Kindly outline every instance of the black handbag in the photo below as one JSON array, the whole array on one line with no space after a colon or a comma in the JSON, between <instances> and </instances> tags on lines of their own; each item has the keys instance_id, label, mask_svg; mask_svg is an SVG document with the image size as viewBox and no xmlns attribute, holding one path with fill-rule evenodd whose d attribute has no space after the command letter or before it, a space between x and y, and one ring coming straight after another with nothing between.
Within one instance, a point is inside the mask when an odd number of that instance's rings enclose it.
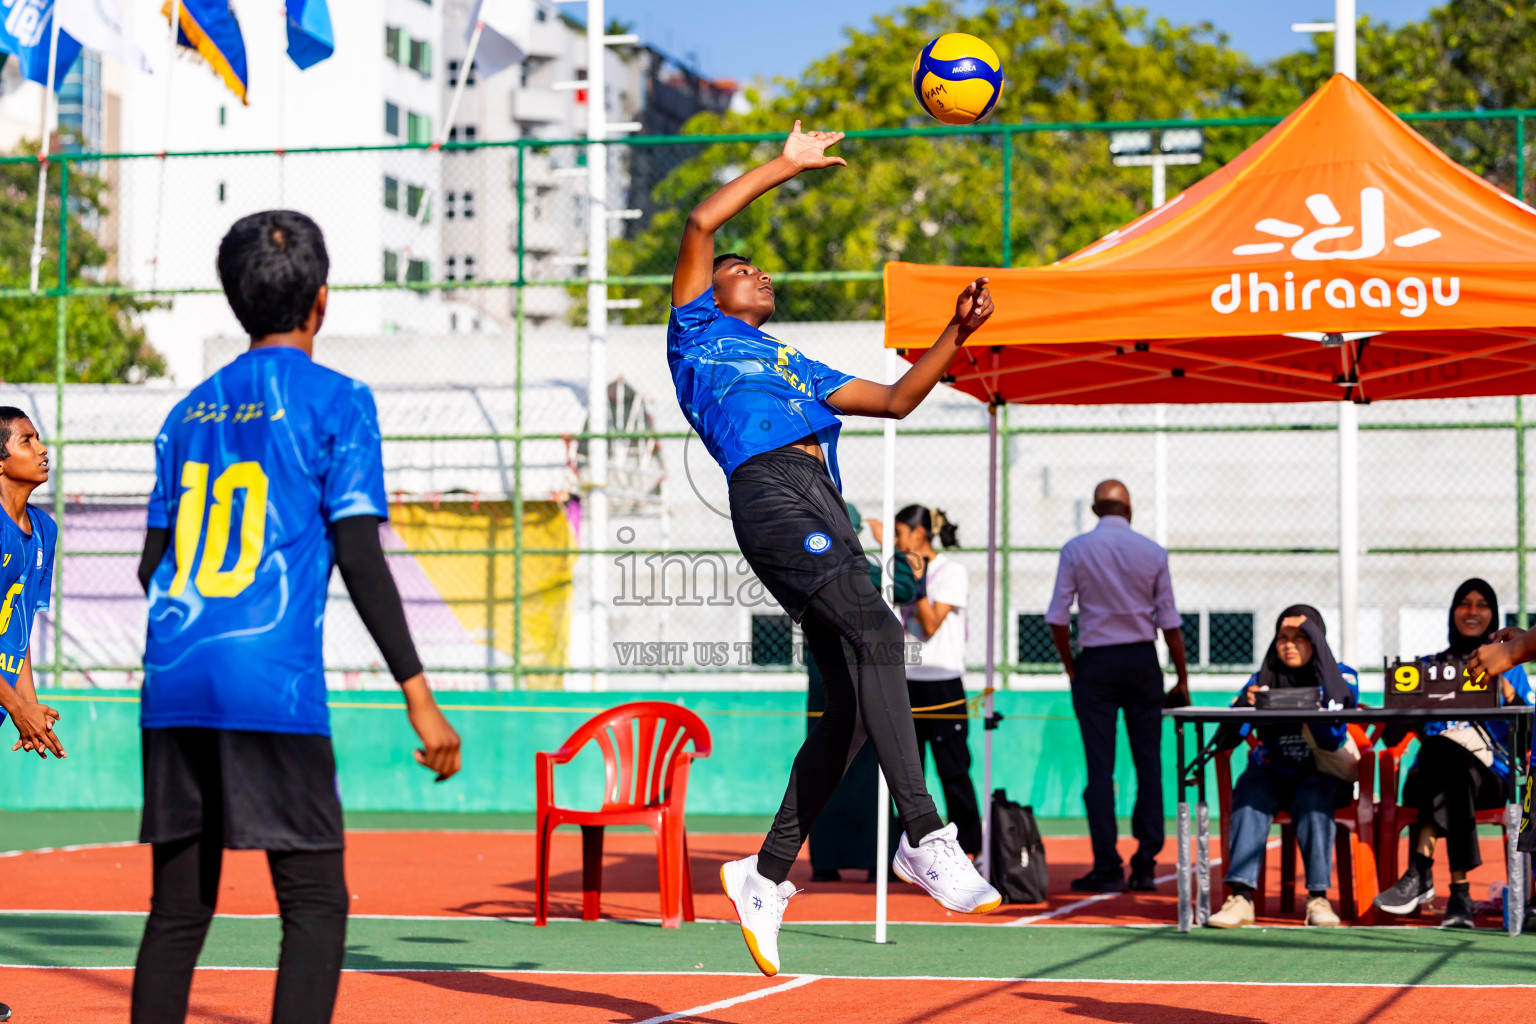
<instances>
[{"instance_id":1,"label":"black handbag","mask_svg":"<svg viewBox=\"0 0 1536 1024\"><path fill-rule=\"evenodd\" d=\"M1258 691L1255 695L1255 709L1260 710L1280 710L1284 711L1317 710L1320 706L1320 695L1317 687L1284 687Z\"/></svg>"},{"instance_id":2,"label":"black handbag","mask_svg":"<svg viewBox=\"0 0 1536 1024\"><path fill-rule=\"evenodd\" d=\"M1045 850L1032 807L1020 805L1009 800L1004 789L998 789L994 791L991 807L990 846L988 860L989 880L1008 904L1035 904L1045 902L1048 888L1048 874Z\"/></svg>"}]
</instances>

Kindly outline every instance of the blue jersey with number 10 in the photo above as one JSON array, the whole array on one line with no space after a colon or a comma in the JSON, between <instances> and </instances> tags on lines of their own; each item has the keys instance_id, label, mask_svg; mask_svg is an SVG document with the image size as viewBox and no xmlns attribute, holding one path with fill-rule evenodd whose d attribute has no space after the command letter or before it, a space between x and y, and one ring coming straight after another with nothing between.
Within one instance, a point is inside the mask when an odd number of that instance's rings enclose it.
<instances>
[{"instance_id":1,"label":"blue jersey with number 10","mask_svg":"<svg viewBox=\"0 0 1536 1024\"><path fill-rule=\"evenodd\" d=\"M205 381L173 409L156 441L156 486L148 507L148 526L171 529L172 541L151 582L141 721L145 728L193 727L330 735L322 654L323 616L334 555L330 523L360 514L387 518L380 437L373 397L364 385L320 366L295 348L250 350Z\"/></svg>"}]
</instances>

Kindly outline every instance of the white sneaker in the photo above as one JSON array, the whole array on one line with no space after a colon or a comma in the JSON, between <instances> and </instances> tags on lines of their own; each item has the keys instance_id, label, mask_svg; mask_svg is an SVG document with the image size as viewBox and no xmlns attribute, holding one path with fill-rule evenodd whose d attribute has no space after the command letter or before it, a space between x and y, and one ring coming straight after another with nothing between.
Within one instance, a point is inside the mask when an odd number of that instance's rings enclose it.
<instances>
[{"instance_id":1,"label":"white sneaker","mask_svg":"<svg viewBox=\"0 0 1536 1024\"><path fill-rule=\"evenodd\" d=\"M996 889L980 876L957 842L957 826L953 823L924 837L915 849L911 846L904 831L892 865L893 872L904 881L922 887L941 905L955 913L980 914L991 912L1001 905L1002 898Z\"/></svg>"},{"instance_id":2,"label":"white sneaker","mask_svg":"<svg viewBox=\"0 0 1536 1024\"><path fill-rule=\"evenodd\" d=\"M1232 893L1227 898L1220 910L1210 915L1206 922L1207 927L1222 929L1233 929L1255 925L1255 905L1248 896Z\"/></svg>"},{"instance_id":3,"label":"white sneaker","mask_svg":"<svg viewBox=\"0 0 1536 1024\"><path fill-rule=\"evenodd\" d=\"M772 977L780 971L777 939L787 902L797 891L792 883L786 881L776 886L757 871L757 854L744 859L723 863L720 872L721 884L736 910L746 944L755 962L763 974Z\"/></svg>"}]
</instances>

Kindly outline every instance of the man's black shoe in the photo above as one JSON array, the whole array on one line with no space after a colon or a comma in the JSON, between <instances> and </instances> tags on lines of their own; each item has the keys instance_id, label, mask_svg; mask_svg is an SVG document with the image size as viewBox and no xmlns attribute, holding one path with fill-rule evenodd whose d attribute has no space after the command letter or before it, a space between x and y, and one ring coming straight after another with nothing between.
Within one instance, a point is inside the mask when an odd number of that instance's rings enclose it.
<instances>
[{"instance_id":1,"label":"man's black shoe","mask_svg":"<svg viewBox=\"0 0 1536 1024\"><path fill-rule=\"evenodd\" d=\"M1378 910L1395 915L1406 915L1421 905L1428 904L1436 895L1431 876L1422 872L1411 864L1400 880L1387 890L1375 897L1373 904Z\"/></svg>"},{"instance_id":2,"label":"man's black shoe","mask_svg":"<svg viewBox=\"0 0 1536 1024\"><path fill-rule=\"evenodd\" d=\"M1133 867L1130 874L1129 889L1135 892L1157 892L1157 884L1155 874L1155 866L1149 865L1145 867Z\"/></svg>"},{"instance_id":3,"label":"man's black shoe","mask_svg":"<svg viewBox=\"0 0 1536 1024\"><path fill-rule=\"evenodd\" d=\"M1458 892L1453 888L1448 900L1447 908L1440 928L1445 929L1475 929L1475 905L1469 893Z\"/></svg>"},{"instance_id":4,"label":"man's black shoe","mask_svg":"<svg viewBox=\"0 0 1536 1024\"><path fill-rule=\"evenodd\" d=\"M0 1022L10 1021L11 1013L10 1007L4 1004L0 1004Z\"/></svg>"},{"instance_id":5,"label":"man's black shoe","mask_svg":"<svg viewBox=\"0 0 1536 1024\"><path fill-rule=\"evenodd\" d=\"M1121 868L1113 869L1095 869L1088 874L1073 881L1071 885L1072 891L1098 893L1119 893L1127 890L1127 885Z\"/></svg>"},{"instance_id":6,"label":"man's black shoe","mask_svg":"<svg viewBox=\"0 0 1536 1024\"><path fill-rule=\"evenodd\" d=\"M837 869L821 869L813 871L809 881L816 882L837 882L841 881L840 871Z\"/></svg>"}]
</instances>

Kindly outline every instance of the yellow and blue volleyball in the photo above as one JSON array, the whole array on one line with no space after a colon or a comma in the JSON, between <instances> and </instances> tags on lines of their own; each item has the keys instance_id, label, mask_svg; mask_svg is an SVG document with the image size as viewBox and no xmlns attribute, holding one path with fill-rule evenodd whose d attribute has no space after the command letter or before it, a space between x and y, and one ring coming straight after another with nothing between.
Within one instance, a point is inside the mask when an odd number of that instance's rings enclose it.
<instances>
[{"instance_id":1,"label":"yellow and blue volleyball","mask_svg":"<svg viewBox=\"0 0 1536 1024\"><path fill-rule=\"evenodd\" d=\"M920 52L913 65L912 84L917 101L926 113L943 123L953 125L971 124L987 116L996 104L1003 88L1003 74L997 53L983 40L965 33L948 33L929 42Z\"/></svg>"}]
</instances>

